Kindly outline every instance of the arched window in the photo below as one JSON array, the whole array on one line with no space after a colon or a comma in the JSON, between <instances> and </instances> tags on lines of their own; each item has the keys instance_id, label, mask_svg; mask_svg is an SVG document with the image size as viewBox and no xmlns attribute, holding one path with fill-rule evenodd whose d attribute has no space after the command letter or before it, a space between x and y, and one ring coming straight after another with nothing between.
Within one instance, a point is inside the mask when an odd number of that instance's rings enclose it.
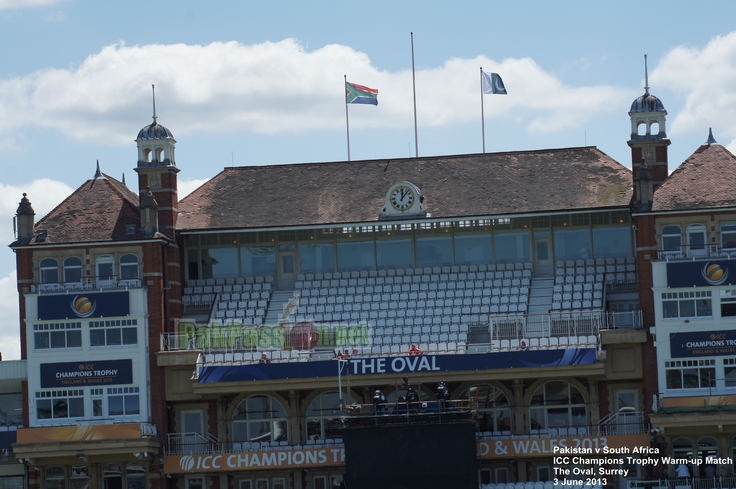
<instances>
[{"instance_id":1,"label":"arched window","mask_svg":"<svg viewBox=\"0 0 736 489\"><path fill-rule=\"evenodd\" d=\"M736 223L730 222L728 223L723 223L721 226L721 247L731 249L736 248Z\"/></svg>"},{"instance_id":2,"label":"arched window","mask_svg":"<svg viewBox=\"0 0 736 489\"><path fill-rule=\"evenodd\" d=\"M563 381L550 381L539 387L534 393L530 402L530 425L531 430L561 427L587 427L587 413L583 395L574 385Z\"/></svg>"},{"instance_id":3,"label":"arched window","mask_svg":"<svg viewBox=\"0 0 736 489\"><path fill-rule=\"evenodd\" d=\"M652 121L650 124L649 130L649 134L656 135L658 135L660 131L659 124L657 121Z\"/></svg>"},{"instance_id":4,"label":"arched window","mask_svg":"<svg viewBox=\"0 0 736 489\"><path fill-rule=\"evenodd\" d=\"M52 258L46 258L41 261L39 265L40 271L40 281L45 284L58 283L59 281L59 274L58 263L56 259Z\"/></svg>"},{"instance_id":5,"label":"arched window","mask_svg":"<svg viewBox=\"0 0 736 489\"><path fill-rule=\"evenodd\" d=\"M706 248L706 229L704 225L700 224L694 224L687 227L687 235L689 251L692 253L696 253L703 252Z\"/></svg>"},{"instance_id":6,"label":"arched window","mask_svg":"<svg viewBox=\"0 0 736 489\"><path fill-rule=\"evenodd\" d=\"M155 152L156 154L155 160L159 162L163 162L164 160L164 152L163 148L156 148Z\"/></svg>"},{"instance_id":7,"label":"arched window","mask_svg":"<svg viewBox=\"0 0 736 489\"><path fill-rule=\"evenodd\" d=\"M342 431L341 412L339 404L341 395L337 392L326 392L319 395L309 404L306 414L307 422L306 421L307 439L325 439L338 438L342 436ZM343 401L347 404L353 403L352 398Z\"/></svg>"},{"instance_id":8,"label":"arched window","mask_svg":"<svg viewBox=\"0 0 736 489\"><path fill-rule=\"evenodd\" d=\"M55 466L49 467L46 471L45 489L66 489L66 481L65 472L63 468L64 467Z\"/></svg>"},{"instance_id":9,"label":"arched window","mask_svg":"<svg viewBox=\"0 0 736 489\"><path fill-rule=\"evenodd\" d=\"M151 149L147 148L143 150L143 158L145 162L151 162L151 156L152 154Z\"/></svg>"},{"instance_id":10,"label":"arched window","mask_svg":"<svg viewBox=\"0 0 736 489\"><path fill-rule=\"evenodd\" d=\"M70 470L70 489L86 488L89 487L89 472L88 467L84 466L73 466Z\"/></svg>"},{"instance_id":11,"label":"arched window","mask_svg":"<svg viewBox=\"0 0 736 489\"><path fill-rule=\"evenodd\" d=\"M97 277L98 281L111 281L114 277L114 260L112 256L108 255L102 255L97 258L96 263L97 273Z\"/></svg>"},{"instance_id":12,"label":"arched window","mask_svg":"<svg viewBox=\"0 0 736 489\"><path fill-rule=\"evenodd\" d=\"M131 254L126 254L120 257L120 276L121 280L139 279L138 266L138 256Z\"/></svg>"},{"instance_id":13,"label":"arched window","mask_svg":"<svg viewBox=\"0 0 736 489\"><path fill-rule=\"evenodd\" d=\"M460 397L462 399L472 399L476 401L479 421L479 431L502 432L507 431L509 435L512 428L510 404L503 391L494 386L485 384L481 384L476 386L472 386L463 392Z\"/></svg>"},{"instance_id":14,"label":"arched window","mask_svg":"<svg viewBox=\"0 0 736 489\"><path fill-rule=\"evenodd\" d=\"M77 257L69 257L64 259L63 265L64 277L64 283L76 283L81 282L82 276L82 260Z\"/></svg>"},{"instance_id":15,"label":"arched window","mask_svg":"<svg viewBox=\"0 0 736 489\"><path fill-rule=\"evenodd\" d=\"M126 489L146 489L146 473L145 469L143 465L139 463L134 463L128 465L126 469Z\"/></svg>"},{"instance_id":16,"label":"arched window","mask_svg":"<svg viewBox=\"0 0 736 489\"><path fill-rule=\"evenodd\" d=\"M662 230L662 247L663 251L681 251L682 237L681 227L674 225L669 226L665 226Z\"/></svg>"},{"instance_id":17,"label":"arched window","mask_svg":"<svg viewBox=\"0 0 736 489\"><path fill-rule=\"evenodd\" d=\"M106 464L103 469L103 487L108 488L116 487L121 488L122 486L122 474L121 467L116 464Z\"/></svg>"},{"instance_id":18,"label":"arched window","mask_svg":"<svg viewBox=\"0 0 736 489\"><path fill-rule=\"evenodd\" d=\"M278 441L287 440L288 432L288 425L286 412L282 405L273 397L261 395L256 395L244 399L238 406L233 414L232 431L232 438L234 442L263 441Z\"/></svg>"}]
</instances>

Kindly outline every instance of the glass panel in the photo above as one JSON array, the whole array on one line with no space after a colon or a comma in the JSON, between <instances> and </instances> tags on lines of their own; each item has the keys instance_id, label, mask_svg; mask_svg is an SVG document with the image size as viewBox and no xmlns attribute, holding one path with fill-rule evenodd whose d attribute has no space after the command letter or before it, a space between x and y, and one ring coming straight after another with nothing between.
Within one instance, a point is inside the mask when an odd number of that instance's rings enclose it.
<instances>
[{"instance_id":1,"label":"glass panel","mask_svg":"<svg viewBox=\"0 0 736 489\"><path fill-rule=\"evenodd\" d=\"M680 317L695 317L695 300L679 300L680 312Z\"/></svg>"},{"instance_id":2,"label":"glass panel","mask_svg":"<svg viewBox=\"0 0 736 489\"><path fill-rule=\"evenodd\" d=\"M137 344L137 328L122 328L122 340L123 344L128 345L133 345Z\"/></svg>"},{"instance_id":3,"label":"glass panel","mask_svg":"<svg viewBox=\"0 0 736 489\"><path fill-rule=\"evenodd\" d=\"M202 273L204 278L220 278L231 277L235 275L238 268L238 261L237 248L220 248L204 249L201 251L202 255Z\"/></svg>"},{"instance_id":4,"label":"glass panel","mask_svg":"<svg viewBox=\"0 0 736 489\"><path fill-rule=\"evenodd\" d=\"M700 368L700 387L715 387L715 368Z\"/></svg>"},{"instance_id":5,"label":"glass panel","mask_svg":"<svg viewBox=\"0 0 736 489\"><path fill-rule=\"evenodd\" d=\"M663 237L663 251L680 251L681 243L681 237L679 236Z\"/></svg>"},{"instance_id":6,"label":"glass panel","mask_svg":"<svg viewBox=\"0 0 736 489\"><path fill-rule=\"evenodd\" d=\"M51 419L52 417L51 404L51 400L44 399L42 400L36 400L37 419Z\"/></svg>"},{"instance_id":7,"label":"glass panel","mask_svg":"<svg viewBox=\"0 0 736 489\"><path fill-rule=\"evenodd\" d=\"M269 397L263 396L253 396L247 399L247 407L248 419L265 419L270 418Z\"/></svg>"},{"instance_id":8,"label":"glass panel","mask_svg":"<svg viewBox=\"0 0 736 489\"><path fill-rule=\"evenodd\" d=\"M568 384L561 382L549 382L544 385L546 397L546 405L552 405L567 404L569 403L568 388Z\"/></svg>"},{"instance_id":9,"label":"glass panel","mask_svg":"<svg viewBox=\"0 0 736 489\"><path fill-rule=\"evenodd\" d=\"M53 401L53 418L64 418L68 417L69 413L67 399L58 399Z\"/></svg>"},{"instance_id":10,"label":"glass panel","mask_svg":"<svg viewBox=\"0 0 736 489\"><path fill-rule=\"evenodd\" d=\"M682 389L682 381L681 374L680 370L672 369L666 371L666 379L667 389Z\"/></svg>"},{"instance_id":11,"label":"glass panel","mask_svg":"<svg viewBox=\"0 0 736 489\"><path fill-rule=\"evenodd\" d=\"M409 268L413 267L411 239L401 239L403 240L376 241L376 249L378 269L390 269Z\"/></svg>"},{"instance_id":12,"label":"glass panel","mask_svg":"<svg viewBox=\"0 0 736 489\"><path fill-rule=\"evenodd\" d=\"M525 262L530 261L530 243L528 231L521 233L508 233L496 234L494 237L495 241L496 259L496 263L506 263Z\"/></svg>"},{"instance_id":13,"label":"glass panel","mask_svg":"<svg viewBox=\"0 0 736 489\"><path fill-rule=\"evenodd\" d=\"M91 346L105 346L105 329L94 329L90 331L90 340Z\"/></svg>"},{"instance_id":14,"label":"glass panel","mask_svg":"<svg viewBox=\"0 0 736 489\"><path fill-rule=\"evenodd\" d=\"M282 273L287 274L294 274L294 255L282 255Z\"/></svg>"},{"instance_id":15,"label":"glass panel","mask_svg":"<svg viewBox=\"0 0 736 489\"><path fill-rule=\"evenodd\" d=\"M334 244L299 244L300 262L300 273L334 272Z\"/></svg>"},{"instance_id":16,"label":"glass panel","mask_svg":"<svg viewBox=\"0 0 736 489\"><path fill-rule=\"evenodd\" d=\"M707 317L712 316L712 304L711 299L699 299L696 301L697 315L699 317Z\"/></svg>"},{"instance_id":17,"label":"glass panel","mask_svg":"<svg viewBox=\"0 0 736 489\"><path fill-rule=\"evenodd\" d=\"M97 264L97 272L98 278L104 280L110 279L114 276L113 267L113 262L101 262Z\"/></svg>"},{"instance_id":18,"label":"glass panel","mask_svg":"<svg viewBox=\"0 0 736 489\"><path fill-rule=\"evenodd\" d=\"M271 438L270 422L248 422L249 436L249 441L269 441Z\"/></svg>"},{"instance_id":19,"label":"glass panel","mask_svg":"<svg viewBox=\"0 0 736 489\"><path fill-rule=\"evenodd\" d=\"M698 369L694 368L688 368L682 370L683 374L684 384L684 388L699 388L699 378Z\"/></svg>"},{"instance_id":20,"label":"glass panel","mask_svg":"<svg viewBox=\"0 0 736 489\"><path fill-rule=\"evenodd\" d=\"M549 427L566 427L570 425L570 418L568 408L564 407L565 408L548 408L547 412Z\"/></svg>"},{"instance_id":21,"label":"glass panel","mask_svg":"<svg viewBox=\"0 0 736 489\"><path fill-rule=\"evenodd\" d=\"M548 260L549 258L548 242L544 241L539 241L541 242L536 242L536 259L541 261L542 260Z\"/></svg>"},{"instance_id":22,"label":"glass panel","mask_svg":"<svg viewBox=\"0 0 736 489\"><path fill-rule=\"evenodd\" d=\"M125 396L124 400L125 404L125 414L128 415L140 414L139 401L139 395L128 395L130 396Z\"/></svg>"},{"instance_id":23,"label":"glass panel","mask_svg":"<svg viewBox=\"0 0 736 489\"><path fill-rule=\"evenodd\" d=\"M241 263L241 275L245 277L252 276L275 275L276 269L276 250L275 246L262 246L260 247L244 247L240 249Z\"/></svg>"},{"instance_id":24,"label":"glass panel","mask_svg":"<svg viewBox=\"0 0 736 489\"><path fill-rule=\"evenodd\" d=\"M84 417L84 398L69 398L69 417Z\"/></svg>"},{"instance_id":25,"label":"glass panel","mask_svg":"<svg viewBox=\"0 0 736 489\"><path fill-rule=\"evenodd\" d=\"M65 342L66 335L65 331L51 331L50 335L51 337L51 348L62 348L66 347Z\"/></svg>"},{"instance_id":26,"label":"glass panel","mask_svg":"<svg viewBox=\"0 0 736 489\"><path fill-rule=\"evenodd\" d=\"M434 267L449 266L453 265L453 260L452 237L447 235L446 237L428 238L417 238L416 242L417 252L417 267Z\"/></svg>"},{"instance_id":27,"label":"glass panel","mask_svg":"<svg viewBox=\"0 0 736 489\"><path fill-rule=\"evenodd\" d=\"M590 258L590 251L591 247L590 238L590 231L586 229L570 230L562 229L554 230L554 237L555 255L557 260L566 260L585 259Z\"/></svg>"},{"instance_id":28,"label":"glass panel","mask_svg":"<svg viewBox=\"0 0 736 489\"><path fill-rule=\"evenodd\" d=\"M547 426L544 414L544 409L540 408L530 408L531 429L536 430L543 429L547 427Z\"/></svg>"},{"instance_id":29,"label":"glass panel","mask_svg":"<svg viewBox=\"0 0 736 489\"><path fill-rule=\"evenodd\" d=\"M677 318L679 313L677 301L662 301L663 311L663 318Z\"/></svg>"},{"instance_id":30,"label":"glass panel","mask_svg":"<svg viewBox=\"0 0 736 489\"><path fill-rule=\"evenodd\" d=\"M66 332L67 340L67 347L82 347L81 330L75 330Z\"/></svg>"},{"instance_id":31,"label":"glass panel","mask_svg":"<svg viewBox=\"0 0 736 489\"><path fill-rule=\"evenodd\" d=\"M726 387L736 387L736 367L724 367L725 379L725 383Z\"/></svg>"},{"instance_id":32,"label":"glass panel","mask_svg":"<svg viewBox=\"0 0 736 489\"><path fill-rule=\"evenodd\" d=\"M248 441L248 436L247 429L248 423L240 421L235 421L237 422L233 422L233 441L239 442Z\"/></svg>"},{"instance_id":33,"label":"glass panel","mask_svg":"<svg viewBox=\"0 0 736 489\"><path fill-rule=\"evenodd\" d=\"M605 257L627 257L632 256L631 235L631 229L628 227L602 228L593 228L594 255L596 258Z\"/></svg>"},{"instance_id":34,"label":"glass panel","mask_svg":"<svg viewBox=\"0 0 736 489\"><path fill-rule=\"evenodd\" d=\"M121 330L118 328L111 328L106 330L106 335L107 345L122 345L121 334Z\"/></svg>"},{"instance_id":35,"label":"glass panel","mask_svg":"<svg viewBox=\"0 0 736 489\"><path fill-rule=\"evenodd\" d=\"M34 345L35 349L48 349L50 346L50 340L48 332L35 332L34 335Z\"/></svg>"},{"instance_id":36,"label":"glass panel","mask_svg":"<svg viewBox=\"0 0 736 489\"><path fill-rule=\"evenodd\" d=\"M374 241L365 241L363 242L343 242L337 243L338 261L338 271L348 271L371 270L375 269L374 250Z\"/></svg>"},{"instance_id":37,"label":"glass panel","mask_svg":"<svg viewBox=\"0 0 736 489\"><path fill-rule=\"evenodd\" d=\"M123 406L123 401L122 396L108 396L108 413L110 416L119 415L124 415Z\"/></svg>"},{"instance_id":38,"label":"glass panel","mask_svg":"<svg viewBox=\"0 0 736 489\"><path fill-rule=\"evenodd\" d=\"M455 236L454 240L455 258L455 264L459 266L464 265L473 265L491 263L492 259L491 234L482 234L484 235Z\"/></svg>"}]
</instances>

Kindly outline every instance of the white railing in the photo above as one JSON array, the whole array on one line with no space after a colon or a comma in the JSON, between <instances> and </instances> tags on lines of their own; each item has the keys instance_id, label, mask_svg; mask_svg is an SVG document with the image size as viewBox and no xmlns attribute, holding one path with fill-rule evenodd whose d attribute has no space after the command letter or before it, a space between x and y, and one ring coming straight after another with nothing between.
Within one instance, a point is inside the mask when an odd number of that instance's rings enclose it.
<instances>
[{"instance_id":1,"label":"white railing","mask_svg":"<svg viewBox=\"0 0 736 489\"><path fill-rule=\"evenodd\" d=\"M691 477L671 479L651 480L627 480L628 489L711 489L732 488L736 487L736 477L732 476L726 476L724 477Z\"/></svg>"},{"instance_id":2,"label":"white railing","mask_svg":"<svg viewBox=\"0 0 736 489\"><path fill-rule=\"evenodd\" d=\"M167 455L195 453L217 453L223 450L221 441L209 433L204 435L196 432L187 432L185 433L169 433L168 438Z\"/></svg>"},{"instance_id":3,"label":"white railing","mask_svg":"<svg viewBox=\"0 0 736 489\"><path fill-rule=\"evenodd\" d=\"M491 336L491 340L502 340L596 335L602 330L613 329L638 329L642 327L641 310L620 312L602 311L576 312L560 312L544 314L494 316L489 317L489 329Z\"/></svg>"},{"instance_id":4,"label":"white railing","mask_svg":"<svg viewBox=\"0 0 736 489\"><path fill-rule=\"evenodd\" d=\"M601 435L628 434L637 434L647 432L644 420L644 412L626 408L623 408L617 412L612 413L600 420L599 425Z\"/></svg>"},{"instance_id":5,"label":"white railing","mask_svg":"<svg viewBox=\"0 0 736 489\"><path fill-rule=\"evenodd\" d=\"M139 279L119 279L115 276L102 279L97 277L85 278L78 282L62 283L50 283L32 284L30 292L39 294L58 293L70 293L76 291L87 291L107 289L121 289L138 288L142 287L142 281Z\"/></svg>"},{"instance_id":6,"label":"white railing","mask_svg":"<svg viewBox=\"0 0 736 489\"><path fill-rule=\"evenodd\" d=\"M683 245L675 250L662 250L658 251L658 259L666 261L689 260L694 260L708 258L731 260L729 259L736 259L736 249L731 248L723 249L719 245L711 244L707 245L702 245L689 246Z\"/></svg>"}]
</instances>

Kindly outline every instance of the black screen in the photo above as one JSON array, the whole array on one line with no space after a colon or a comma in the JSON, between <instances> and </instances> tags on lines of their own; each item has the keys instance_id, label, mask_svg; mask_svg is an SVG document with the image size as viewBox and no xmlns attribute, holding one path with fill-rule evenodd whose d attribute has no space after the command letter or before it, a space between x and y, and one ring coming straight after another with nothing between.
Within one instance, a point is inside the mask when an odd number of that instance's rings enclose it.
<instances>
[{"instance_id":1,"label":"black screen","mask_svg":"<svg viewBox=\"0 0 736 489\"><path fill-rule=\"evenodd\" d=\"M475 428L471 423L456 424L414 425L345 429L343 433L345 444L346 470L346 489L448 489L476 489L478 485Z\"/></svg>"}]
</instances>

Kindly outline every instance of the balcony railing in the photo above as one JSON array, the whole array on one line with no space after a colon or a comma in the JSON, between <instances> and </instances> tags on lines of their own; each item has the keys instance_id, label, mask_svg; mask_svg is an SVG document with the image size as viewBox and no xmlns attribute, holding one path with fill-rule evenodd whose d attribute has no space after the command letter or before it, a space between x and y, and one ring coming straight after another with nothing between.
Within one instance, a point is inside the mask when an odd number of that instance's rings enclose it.
<instances>
[{"instance_id":1,"label":"balcony railing","mask_svg":"<svg viewBox=\"0 0 736 489\"><path fill-rule=\"evenodd\" d=\"M88 290L88 291L108 289L121 289L138 288L142 287L142 281L139 279L121 279L116 276L110 276L108 277L86 277L77 282L57 283L40 283L32 284L30 291L32 293L44 294L53 293L81 291Z\"/></svg>"},{"instance_id":2,"label":"balcony railing","mask_svg":"<svg viewBox=\"0 0 736 489\"><path fill-rule=\"evenodd\" d=\"M736 259L736 248L722 248L720 245L712 244L702 245L684 245L672 250L662 250L658 251L658 259L666 261L691 260L711 258L718 259Z\"/></svg>"},{"instance_id":3,"label":"balcony railing","mask_svg":"<svg viewBox=\"0 0 736 489\"><path fill-rule=\"evenodd\" d=\"M622 312L602 311L578 312L562 312L546 314L490 316L490 331L492 340L519 340L529 338L548 338L598 335L601 330L614 329L638 329L642 327L642 319L640 310Z\"/></svg>"}]
</instances>

